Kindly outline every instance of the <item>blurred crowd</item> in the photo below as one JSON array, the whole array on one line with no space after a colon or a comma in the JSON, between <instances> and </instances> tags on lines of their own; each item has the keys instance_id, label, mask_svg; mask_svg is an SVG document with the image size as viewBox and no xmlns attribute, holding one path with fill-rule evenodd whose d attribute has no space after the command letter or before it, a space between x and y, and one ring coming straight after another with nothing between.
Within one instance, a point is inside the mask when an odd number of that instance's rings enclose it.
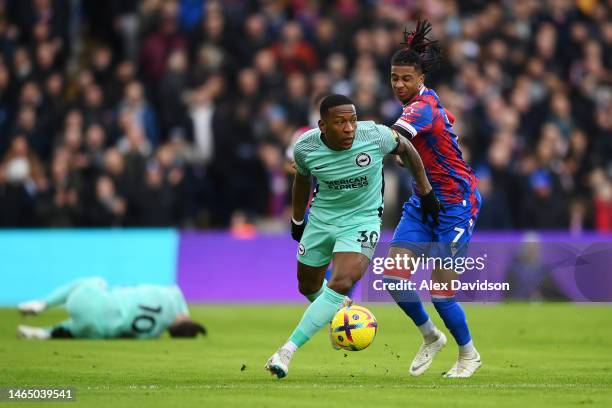
<instances>
[{"instance_id":1,"label":"blurred crowd","mask_svg":"<svg viewBox=\"0 0 612 408\"><path fill-rule=\"evenodd\" d=\"M524 229L522 228L612 231L612 0L595 0L349 0L323 1L301 0L216 0L0 0L0 226L143 226L224 227L269 219L287 220L291 179L285 171L285 151L297 129L316 125L320 96L332 92L350 95L356 103L360 119L392 124L402 110L389 89L389 59L402 41L402 29L420 17L429 19L444 50L445 62L425 79L456 118L455 128L466 159L477 172L484 201L478 229ZM390 160L386 174L397 179L389 196L399 202L409 195L409 177Z\"/></svg>"}]
</instances>

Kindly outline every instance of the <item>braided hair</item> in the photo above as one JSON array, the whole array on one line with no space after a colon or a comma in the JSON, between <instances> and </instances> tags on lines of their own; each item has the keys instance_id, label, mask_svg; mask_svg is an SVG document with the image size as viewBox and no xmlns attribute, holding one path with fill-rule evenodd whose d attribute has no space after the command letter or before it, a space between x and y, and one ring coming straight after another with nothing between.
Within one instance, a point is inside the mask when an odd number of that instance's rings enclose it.
<instances>
[{"instance_id":1,"label":"braided hair","mask_svg":"<svg viewBox=\"0 0 612 408\"><path fill-rule=\"evenodd\" d=\"M438 41L429 39L428 36L432 29L431 23L427 20L419 20L414 31L410 32L405 28L403 33L404 41L400 44L404 47L394 53L391 59L391 65L402 66L412 66L424 73L430 72L436 69L442 61L442 53Z\"/></svg>"}]
</instances>

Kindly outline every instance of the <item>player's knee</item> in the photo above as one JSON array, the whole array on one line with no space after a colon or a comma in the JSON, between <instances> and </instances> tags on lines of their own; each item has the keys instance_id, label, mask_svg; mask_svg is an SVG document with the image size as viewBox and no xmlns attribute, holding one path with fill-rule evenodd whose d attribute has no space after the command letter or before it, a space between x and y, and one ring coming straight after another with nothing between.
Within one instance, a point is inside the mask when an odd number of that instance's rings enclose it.
<instances>
[{"instance_id":1,"label":"player's knee","mask_svg":"<svg viewBox=\"0 0 612 408\"><path fill-rule=\"evenodd\" d=\"M452 287L452 274L455 272L449 271L441 271L435 270L432 274L432 281L433 285L429 292L433 301L437 300L435 299L446 300L455 296L455 291Z\"/></svg>"},{"instance_id":2,"label":"player's knee","mask_svg":"<svg viewBox=\"0 0 612 408\"><path fill-rule=\"evenodd\" d=\"M403 280L410 280L412 277L412 266L410 261L414 256L411 251L405 252L405 250L398 251L396 248L392 248L385 259L383 274L385 279L398 281Z\"/></svg>"},{"instance_id":3,"label":"player's knee","mask_svg":"<svg viewBox=\"0 0 612 408\"><path fill-rule=\"evenodd\" d=\"M305 296L315 293L321 288L322 283L318 283L310 281L300 281L298 284L298 289L301 294Z\"/></svg>"},{"instance_id":4,"label":"player's knee","mask_svg":"<svg viewBox=\"0 0 612 408\"><path fill-rule=\"evenodd\" d=\"M346 295L350 290L355 282L350 276L342 276L338 277L333 277L328 283L328 287L338 293Z\"/></svg>"},{"instance_id":5,"label":"player's knee","mask_svg":"<svg viewBox=\"0 0 612 408\"><path fill-rule=\"evenodd\" d=\"M385 267L383 274L384 278L387 278L397 280L410 280L412 276L411 270L408 268L399 268L394 265L389 267Z\"/></svg>"},{"instance_id":6,"label":"player's knee","mask_svg":"<svg viewBox=\"0 0 612 408\"><path fill-rule=\"evenodd\" d=\"M384 269L384 273L385 289L394 300L399 303L401 302L406 303L421 303L418 294L408 286L406 286L406 282L410 280L412 276L411 270L407 268L400 268L393 266Z\"/></svg>"}]
</instances>

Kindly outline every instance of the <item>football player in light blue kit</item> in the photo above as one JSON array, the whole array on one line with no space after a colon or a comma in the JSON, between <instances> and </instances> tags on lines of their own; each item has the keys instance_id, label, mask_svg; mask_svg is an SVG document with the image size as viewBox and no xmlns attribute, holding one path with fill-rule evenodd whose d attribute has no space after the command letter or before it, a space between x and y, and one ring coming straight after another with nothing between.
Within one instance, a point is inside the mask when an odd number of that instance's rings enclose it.
<instances>
[{"instance_id":1,"label":"football player in light blue kit","mask_svg":"<svg viewBox=\"0 0 612 408\"><path fill-rule=\"evenodd\" d=\"M344 95L328 95L320 104L319 128L304 133L297 141L294 151L296 171L293 188L292 237L299 242L297 254L299 291L312 301L288 340L266 362L265 369L278 378L285 378L294 353L332 319L350 289L362 276L368 266L378 241L383 207L383 159L386 154L400 154L403 164L411 169L422 194L421 212L436 219L441 207L425 174L423 163L409 140L400 137L393 129L367 121L358 122L354 103ZM304 218L310 195L312 177L316 177L318 186L310 207L309 219ZM329 283L324 280L324 273L333 260L333 266Z\"/></svg>"},{"instance_id":2,"label":"football player in light blue kit","mask_svg":"<svg viewBox=\"0 0 612 408\"><path fill-rule=\"evenodd\" d=\"M26 302L19 305L18 310L24 314L37 314L50 307L64 305L70 315L68 319L49 329L19 325L18 334L21 338L38 339L61 338L82 338L95 339L128 338L146 339L158 337L167 329L172 337L194 337L199 333L205 334L205 327L189 319L189 311L181 290L177 286L145 285L130 287L117 287L109 289L105 279L94 277L78 280L58 288L43 299Z\"/></svg>"}]
</instances>

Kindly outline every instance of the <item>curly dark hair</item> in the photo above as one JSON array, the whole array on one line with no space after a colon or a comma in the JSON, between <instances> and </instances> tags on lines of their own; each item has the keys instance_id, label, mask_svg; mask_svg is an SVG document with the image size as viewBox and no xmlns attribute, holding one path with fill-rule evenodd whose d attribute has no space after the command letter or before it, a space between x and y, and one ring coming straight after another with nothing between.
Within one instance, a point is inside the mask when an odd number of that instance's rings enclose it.
<instances>
[{"instance_id":1,"label":"curly dark hair","mask_svg":"<svg viewBox=\"0 0 612 408\"><path fill-rule=\"evenodd\" d=\"M189 320L184 321L176 322L171 325L168 329L171 337L195 337L199 334L206 335L207 331L204 326L196 322Z\"/></svg>"}]
</instances>

